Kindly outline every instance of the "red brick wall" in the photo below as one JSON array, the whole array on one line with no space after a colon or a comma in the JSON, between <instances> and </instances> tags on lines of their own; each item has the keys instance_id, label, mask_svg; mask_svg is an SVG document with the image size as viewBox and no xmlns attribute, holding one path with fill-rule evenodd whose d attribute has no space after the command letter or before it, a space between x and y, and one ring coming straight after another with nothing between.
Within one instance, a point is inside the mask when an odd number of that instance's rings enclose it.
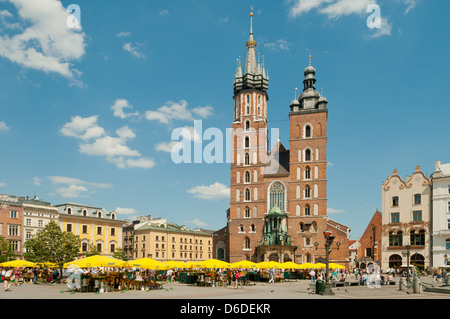
<instances>
[{"instance_id":1,"label":"red brick wall","mask_svg":"<svg viewBox=\"0 0 450 319\"><path fill-rule=\"evenodd\" d=\"M21 235L22 229L22 207L19 205L10 204L6 204L0 203L0 212L1 236L8 240L13 241L19 241L18 251L16 253L20 254L22 249L21 241L22 239ZM9 226L14 225L18 226L18 232L17 236L9 236ZM17 218L11 218L11 211L17 211Z\"/></svg>"}]
</instances>

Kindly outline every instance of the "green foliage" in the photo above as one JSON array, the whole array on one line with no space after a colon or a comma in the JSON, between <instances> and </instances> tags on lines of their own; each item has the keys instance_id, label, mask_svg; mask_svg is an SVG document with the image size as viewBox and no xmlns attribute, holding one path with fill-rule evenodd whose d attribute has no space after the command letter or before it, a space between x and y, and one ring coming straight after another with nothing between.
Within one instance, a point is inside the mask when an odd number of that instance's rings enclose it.
<instances>
[{"instance_id":1,"label":"green foliage","mask_svg":"<svg viewBox=\"0 0 450 319\"><path fill-rule=\"evenodd\" d=\"M13 251L11 247L10 242L3 237L0 237L0 262L3 262L11 260L16 259L17 256Z\"/></svg>"},{"instance_id":2,"label":"green foliage","mask_svg":"<svg viewBox=\"0 0 450 319\"><path fill-rule=\"evenodd\" d=\"M113 255L113 258L120 259L118 260L128 261L127 257L126 259L126 254L123 248L120 248L116 249L116 250Z\"/></svg>"},{"instance_id":3,"label":"green foliage","mask_svg":"<svg viewBox=\"0 0 450 319\"><path fill-rule=\"evenodd\" d=\"M29 260L35 262L51 262L59 264L61 266L65 263L74 260L77 256L79 252L81 244L81 239L72 233L68 232L63 232L59 226L55 221L51 221L40 231L31 238L25 242L25 248L29 251L26 255Z\"/></svg>"}]
</instances>

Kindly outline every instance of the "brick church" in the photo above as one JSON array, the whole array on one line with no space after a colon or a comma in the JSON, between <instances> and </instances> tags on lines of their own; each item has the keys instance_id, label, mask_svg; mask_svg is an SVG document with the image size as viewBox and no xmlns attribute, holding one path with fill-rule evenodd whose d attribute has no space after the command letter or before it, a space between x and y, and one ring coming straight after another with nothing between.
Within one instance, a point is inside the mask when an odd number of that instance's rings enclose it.
<instances>
[{"instance_id":1,"label":"brick church","mask_svg":"<svg viewBox=\"0 0 450 319\"><path fill-rule=\"evenodd\" d=\"M270 107L268 94L269 86L269 77L264 64L257 56L255 51L257 44L253 35L253 14L251 14L250 36L246 44L247 52L245 66L238 61L234 84L234 116L232 124L230 207L227 213L227 250L224 256L229 262L248 260L259 262L272 260L280 262L291 261L298 263L325 261L325 242L324 231L329 229L335 237L330 257L331 261L348 264L348 245L350 228L328 218L327 211L327 133L328 101L315 89L316 71L311 65L311 56L309 64L304 71L303 92L286 107L286 112L289 117L290 136L288 149L278 140L273 148L269 150L268 111Z\"/></svg>"}]
</instances>

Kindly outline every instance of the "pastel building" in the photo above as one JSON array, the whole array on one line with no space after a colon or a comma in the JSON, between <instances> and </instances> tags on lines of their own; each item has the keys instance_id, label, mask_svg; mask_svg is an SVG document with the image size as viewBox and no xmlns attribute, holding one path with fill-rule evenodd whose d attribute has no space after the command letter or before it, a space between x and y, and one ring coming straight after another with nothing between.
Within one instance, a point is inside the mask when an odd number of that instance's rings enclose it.
<instances>
[{"instance_id":1,"label":"pastel building","mask_svg":"<svg viewBox=\"0 0 450 319\"><path fill-rule=\"evenodd\" d=\"M417 166L414 173L404 179L400 177L397 170L393 171L392 176L388 176L387 180L383 182L382 189L382 252L381 265L382 269L399 267L407 264L408 250L409 248L409 262L421 268L425 268L431 265L432 260L431 253L431 206L432 194L431 179L422 172L420 166Z\"/></svg>"},{"instance_id":2,"label":"pastel building","mask_svg":"<svg viewBox=\"0 0 450 319\"><path fill-rule=\"evenodd\" d=\"M450 164L443 164L439 161L436 162L435 170L432 175L433 187L433 225L432 223L433 230L432 234L433 238L432 253L433 251L433 267L440 267L449 264L448 260L450 257Z\"/></svg>"},{"instance_id":3,"label":"pastel building","mask_svg":"<svg viewBox=\"0 0 450 319\"><path fill-rule=\"evenodd\" d=\"M81 240L80 257L85 256L93 246L101 255L112 256L118 248L121 248L123 240L122 237L122 228L126 221L118 220L115 212L107 212L102 208L86 205L71 203L56 205L59 213L59 224L63 231L71 232L79 236Z\"/></svg>"}]
</instances>

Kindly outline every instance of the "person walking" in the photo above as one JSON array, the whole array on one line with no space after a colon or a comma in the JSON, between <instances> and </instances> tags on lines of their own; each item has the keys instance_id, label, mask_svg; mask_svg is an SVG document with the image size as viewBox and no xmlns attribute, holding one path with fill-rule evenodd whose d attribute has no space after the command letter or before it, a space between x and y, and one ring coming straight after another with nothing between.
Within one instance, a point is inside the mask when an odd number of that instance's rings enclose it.
<instances>
[{"instance_id":1,"label":"person walking","mask_svg":"<svg viewBox=\"0 0 450 319\"><path fill-rule=\"evenodd\" d=\"M271 284L269 283L274 283L274 270L272 267L269 271L269 273L270 279L268 283Z\"/></svg>"},{"instance_id":2,"label":"person walking","mask_svg":"<svg viewBox=\"0 0 450 319\"><path fill-rule=\"evenodd\" d=\"M316 274L314 270L315 269L311 269L310 273L309 274L311 279L311 283L315 283L315 278Z\"/></svg>"},{"instance_id":3,"label":"person walking","mask_svg":"<svg viewBox=\"0 0 450 319\"><path fill-rule=\"evenodd\" d=\"M231 269L228 269L227 272L227 284L230 285L232 284L232 273Z\"/></svg>"},{"instance_id":4,"label":"person walking","mask_svg":"<svg viewBox=\"0 0 450 319\"><path fill-rule=\"evenodd\" d=\"M33 268L33 284L37 284L38 276L38 272L37 268Z\"/></svg>"},{"instance_id":5,"label":"person walking","mask_svg":"<svg viewBox=\"0 0 450 319\"><path fill-rule=\"evenodd\" d=\"M4 285L5 291L11 291L10 286L11 288L11 277L13 276L13 272L11 271L9 267L6 267L2 272L2 276L4 281Z\"/></svg>"},{"instance_id":6,"label":"person walking","mask_svg":"<svg viewBox=\"0 0 450 319\"><path fill-rule=\"evenodd\" d=\"M13 276L14 284L16 287L20 285L20 282L19 281L22 276L22 274L20 268L16 267L14 270Z\"/></svg>"}]
</instances>

